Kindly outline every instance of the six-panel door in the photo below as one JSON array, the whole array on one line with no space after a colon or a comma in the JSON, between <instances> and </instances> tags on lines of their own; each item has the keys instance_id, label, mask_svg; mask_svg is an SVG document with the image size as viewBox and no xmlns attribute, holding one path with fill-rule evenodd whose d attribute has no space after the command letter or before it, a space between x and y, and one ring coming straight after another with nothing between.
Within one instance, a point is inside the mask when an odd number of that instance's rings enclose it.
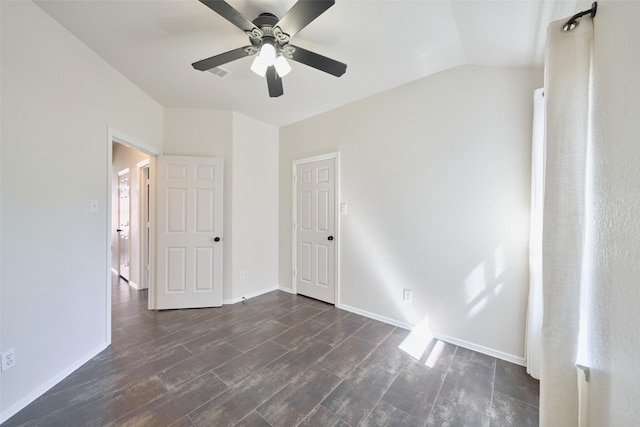
<instances>
[{"instance_id":1,"label":"six-panel door","mask_svg":"<svg viewBox=\"0 0 640 427\"><path fill-rule=\"evenodd\" d=\"M157 309L188 308L222 306L222 237L223 223L222 219L223 205L223 161L219 158L173 156L160 156L158 160L157 175L157 236Z\"/></svg>"},{"instance_id":2,"label":"six-panel door","mask_svg":"<svg viewBox=\"0 0 640 427\"><path fill-rule=\"evenodd\" d=\"M335 182L335 158L298 164L296 168L296 293L312 297L330 303L335 303Z\"/></svg>"}]
</instances>

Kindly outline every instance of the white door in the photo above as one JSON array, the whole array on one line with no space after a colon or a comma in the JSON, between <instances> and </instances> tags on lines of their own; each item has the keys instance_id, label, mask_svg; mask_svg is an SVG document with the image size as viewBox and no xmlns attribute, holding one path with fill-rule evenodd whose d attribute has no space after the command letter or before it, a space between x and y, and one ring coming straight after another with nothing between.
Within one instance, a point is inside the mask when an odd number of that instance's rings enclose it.
<instances>
[{"instance_id":1,"label":"white door","mask_svg":"<svg viewBox=\"0 0 640 427\"><path fill-rule=\"evenodd\" d=\"M222 306L222 291L223 169L223 160L218 158L172 156L159 156L157 165L157 264L156 309L190 308Z\"/></svg>"},{"instance_id":2,"label":"white door","mask_svg":"<svg viewBox=\"0 0 640 427\"><path fill-rule=\"evenodd\" d=\"M119 275L126 280L129 281L130 259L130 199L129 168L119 171L118 192L118 244Z\"/></svg>"},{"instance_id":3,"label":"white door","mask_svg":"<svg viewBox=\"0 0 640 427\"><path fill-rule=\"evenodd\" d=\"M296 194L296 218L295 222L296 236L296 261L295 276L297 293L321 300L330 303L335 303L335 269L336 239L335 196L336 192L335 165L336 158L299 163L296 166L295 184Z\"/></svg>"}]
</instances>

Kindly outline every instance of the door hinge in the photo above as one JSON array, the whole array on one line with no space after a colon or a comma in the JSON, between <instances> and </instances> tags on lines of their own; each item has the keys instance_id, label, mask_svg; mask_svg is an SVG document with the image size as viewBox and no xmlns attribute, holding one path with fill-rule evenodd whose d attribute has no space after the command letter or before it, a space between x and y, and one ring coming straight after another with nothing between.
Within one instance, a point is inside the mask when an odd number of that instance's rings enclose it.
<instances>
[{"instance_id":1,"label":"door hinge","mask_svg":"<svg viewBox=\"0 0 640 427\"><path fill-rule=\"evenodd\" d=\"M297 276L297 272L295 268L293 271L293 276Z\"/></svg>"}]
</instances>

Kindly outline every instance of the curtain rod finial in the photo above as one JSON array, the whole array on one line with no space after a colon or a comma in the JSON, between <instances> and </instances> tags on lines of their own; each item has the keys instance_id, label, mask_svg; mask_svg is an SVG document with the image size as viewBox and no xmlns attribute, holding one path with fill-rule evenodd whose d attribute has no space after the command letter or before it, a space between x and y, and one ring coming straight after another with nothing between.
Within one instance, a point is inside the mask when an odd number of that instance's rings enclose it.
<instances>
[{"instance_id":1,"label":"curtain rod finial","mask_svg":"<svg viewBox=\"0 0 640 427\"><path fill-rule=\"evenodd\" d=\"M578 13L573 16L563 25L562 30L565 32L569 32L576 28L578 24L578 19L586 15L590 14L592 19L596 16L597 10L597 1L592 3L591 9Z\"/></svg>"}]
</instances>

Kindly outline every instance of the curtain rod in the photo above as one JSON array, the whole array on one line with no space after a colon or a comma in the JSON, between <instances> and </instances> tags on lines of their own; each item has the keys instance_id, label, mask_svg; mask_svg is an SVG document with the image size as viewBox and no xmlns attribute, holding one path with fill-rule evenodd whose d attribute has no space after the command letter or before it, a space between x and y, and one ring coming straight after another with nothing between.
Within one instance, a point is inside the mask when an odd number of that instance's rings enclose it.
<instances>
[{"instance_id":1,"label":"curtain rod","mask_svg":"<svg viewBox=\"0 0 640 427\"><path fill-rule=\"evenodd\" d=\"M596 15L597 9L597 1L592 3L591 9L578 13L571 17L562 27L563 31L568 32L574 29L578 24L578 19L586 15L590 14L593 19Z\"/></svg>"}]
</instances>

